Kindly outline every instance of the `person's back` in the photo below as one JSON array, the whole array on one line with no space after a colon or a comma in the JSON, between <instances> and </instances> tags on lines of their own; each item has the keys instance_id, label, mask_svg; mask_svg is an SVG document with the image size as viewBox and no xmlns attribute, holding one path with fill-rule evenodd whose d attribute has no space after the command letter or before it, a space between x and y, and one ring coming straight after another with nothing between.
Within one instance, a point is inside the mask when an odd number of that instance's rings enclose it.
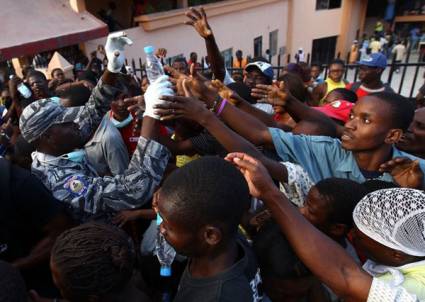
<instances>
[{"instance_id":1,"label":"person's back","mask_svg":"<svg viewBox=\"0 0 425 302\"><path fill-rule=\"evenodd\" d=\"M204 157L188 164L172 173L165 181L154 202L163 221L160 226L160 232L178 253L189 257L189 261L181 280L174 302L207 301L262 301L262 295L257 286L262 282L255 259L251 250L239 237L237 231L243 212L249 208L250 198L247 185L242 176L231 164L217 157Z\"/></svg>"}]
</instances>

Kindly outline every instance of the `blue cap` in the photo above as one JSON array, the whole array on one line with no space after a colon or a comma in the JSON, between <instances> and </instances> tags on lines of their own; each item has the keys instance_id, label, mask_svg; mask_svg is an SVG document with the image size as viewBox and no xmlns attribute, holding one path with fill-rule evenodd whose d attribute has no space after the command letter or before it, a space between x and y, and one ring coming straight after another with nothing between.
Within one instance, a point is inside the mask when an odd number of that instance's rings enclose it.
<instances>
[{"instance_id":1,"label":"blue cap","mask_svg":"<svg viewBox=\"0 0 425 302\"><path fill-rule=\"evenodd\" d=\"M144 46L144 51L146 54L153 53L155 49L153 46L146 46L145 48Z\"/></svg>"},{"instance_id":2,"label":"blue cap","mask_svg":"<svg viewBox=\"0 0 425 302\"><path fill-rule=\"evenodd\" d=\"M171 275L171 267L169 266L161 266L160 271L160 276L166 277L170 277Z\"/></svg>"},{"instance_id":3,"label":"blue cap","mask_svg":"<svg viewBox=\"0 0 425 302\"><path fill-rule=\"evenodd\" d=\"M245 68L246 71L251 71L249 70L255 69L259 70L262 74L271 80L273 80L274 74L272 66L268 63L260 61L256 61L256 62L249 63Z\"/></svg>"},{"instance_id":4,"label":"blue cap","mask_svg":"<svg viewBox=\"0 0 425 302\"><path fill-rule=\"evenodd\" d=\"M372 53L371 55L364 59L360 61L359 60L359 65L362 65L371 67L375 67L385 69L387 66L387 60L386 56L381 53L377 52L379 53Z\"/></svg>"}]
</instances>

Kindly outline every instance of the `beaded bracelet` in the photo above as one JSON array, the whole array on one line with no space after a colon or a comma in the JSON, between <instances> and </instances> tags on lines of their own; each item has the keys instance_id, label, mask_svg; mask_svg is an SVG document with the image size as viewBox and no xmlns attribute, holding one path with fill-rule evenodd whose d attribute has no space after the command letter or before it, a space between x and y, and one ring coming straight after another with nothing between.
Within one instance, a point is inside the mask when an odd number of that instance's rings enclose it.
<instances>
[{"instance_id":1,"label":"beaded bracelet","mask_svg":"<svg viewBox=\"0 0 425 302\"><path fill-rule=\"evenodd\" d=\"M223 99L221 102L220 107L216 114L217 116L221 116L220 115L224 109L224 108L228 101L227 99Z\"/></svg>"}]
</instances>

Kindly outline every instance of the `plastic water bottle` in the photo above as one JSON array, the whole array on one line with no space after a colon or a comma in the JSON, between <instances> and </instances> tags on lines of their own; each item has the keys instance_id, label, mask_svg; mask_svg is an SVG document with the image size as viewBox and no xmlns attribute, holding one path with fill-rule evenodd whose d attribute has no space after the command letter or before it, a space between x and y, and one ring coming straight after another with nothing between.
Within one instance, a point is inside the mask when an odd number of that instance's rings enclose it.
<instances>
[{"instance_id":1,"label":"plastic water bottle","mask_svg":"<svg viewBox=\"0 0 425 302\"><path fill-rule=\"evenodd\" d=\"M31 97L32 93L30 89L21 81L17 86L17 89L20 94L25 98L27 99ZM17 76L12 75L8 78L11 79L12 79L16 77Z\"/></svg>"},{"instance_id":2,"label":"plastic water bottle","mask_svg":"<svg viewBox=\"0 0 425 302\"><path fill-rule=\"evenodd\" d=\"M162 302L172 302L171 279L171 273L172 275L171 266L173 261L176 255L174 248L168 244L163 235L160 233L159 226L162 222L161 216L157 213L157 223L158 229L156 243L155 252L161 266L160 271L160 295L161 293L160 300Z\"/></svg>"},{"instance_id":3,"label":"plastic water bottle","mask_svg":"<svg viewBox=\"0 0 425 302\"><path fill-rule=\"evenodd\" d=\"M154 53L155 49L153 46L147 46L143 48L146 55L146 71L148 79L150 83L154 82L156 79L165 74L164 71L163 67L160 61L155 55Z\"/></svg>"},{"instance_id":4,"label":"plastic water bottle","mask_svg":"<svg viewBox=\"0 0 425 302\"><path fill-rule=\"evenodd\" d=\"M158 229L158 231L156 242L155 252L157 256L159 262L161 266L160 271L160 276L165 277L170 277L172 272L171 269L172 262L173 262L176 255L176 252L172 246L168 244L164 237ZM158 213L157 215L157 223L158 227L162 223L162 219Z\"/></svg>"}]
</instances>

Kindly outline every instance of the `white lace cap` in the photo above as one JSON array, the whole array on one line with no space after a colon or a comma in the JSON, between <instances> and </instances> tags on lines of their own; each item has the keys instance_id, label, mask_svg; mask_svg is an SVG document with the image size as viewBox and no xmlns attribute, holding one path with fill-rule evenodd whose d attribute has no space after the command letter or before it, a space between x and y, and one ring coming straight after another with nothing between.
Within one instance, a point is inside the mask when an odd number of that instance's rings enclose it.
<instances>
[{"instance_id":1,"label":"white lace cap","mask_svg":"<svg viewBox=\"0 0 425 302\"><path fill-rule=\"evenodd\" d=\"M390 248L401 251L409 255L416 256L425 256L425 193L419 190L404 188L392 188L390 189L378 190L367 195L359 202L354 210L353 215L354 222L359 230L372 239Z\"/></svg>"}]
</instances>

